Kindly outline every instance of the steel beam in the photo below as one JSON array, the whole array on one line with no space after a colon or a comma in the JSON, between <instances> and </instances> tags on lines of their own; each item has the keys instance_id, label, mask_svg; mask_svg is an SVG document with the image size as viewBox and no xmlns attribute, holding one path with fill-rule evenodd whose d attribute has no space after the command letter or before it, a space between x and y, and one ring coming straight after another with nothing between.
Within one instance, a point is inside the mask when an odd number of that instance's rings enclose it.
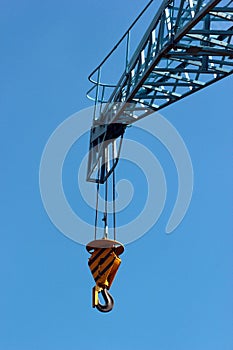
<instances>
[{"instance_id":1,"label":"steel beam","mask_svg":"<svg viewBox=\"0 0 233 350\"><path fill-rule=\"evenodd\" d=\"M119 129L121 124L129 125L151 113L155 110L159 110L233 73L233 1L215 0L204 1L200 0L164 0L154 17L132 57L128 59L129 48L127 43L127 57L125 70L115 86L102 83L99 78L95 81L94 76L97 72L100 77L100 70L104 68L105 60L97 68L90 77L95 87L88 91L95 93L95 104L101 103L99 116L96 111L93 120L93 128L98 124L104 124L119 123ZM94 153L93 146L97 141L92 135L90 145L90 153L87 180L100 182L94 173L101 156L107 135L106 129L99 139L100 146ZM130 113L126 113L129 102L135 109ZM129 44L130 29L125 36ZM105 181L108 176L107 172L101 181ZM144 106L144 111L138 110ZM107 101L108 105L101 105Z\"/></svg>"}]
</instances>

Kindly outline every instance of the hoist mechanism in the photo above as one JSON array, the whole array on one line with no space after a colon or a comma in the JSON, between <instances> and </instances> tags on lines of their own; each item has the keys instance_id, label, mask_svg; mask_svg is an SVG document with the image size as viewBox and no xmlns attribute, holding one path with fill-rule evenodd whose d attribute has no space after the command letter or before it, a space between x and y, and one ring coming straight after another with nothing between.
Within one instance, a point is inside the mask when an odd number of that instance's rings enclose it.
<instances>
[{"instance_id":1,"label":"hoist mechanism","mask_svg":"<svg viewBox=\"0 0 233 350\"><path fill-rule=\"evenodd\" d=\"M108 291L110 288L114 279L118 269L121 263L121 259L118 257L124 252L124 246L119 242L105 238L105 239L94 240L87 245L86 249L91 255L88 264L96 284L93 290L92 306L97 308L100 312L108 312L112 310L114 304L114 300ZM101 304L99 300L99 295L100 291L104 299L105 305Z\"/></svg>"},{"instance_id":2,"label":"hoist mechanism","mask_svg":"<svg viewBox=\"0 0 233 350\"><path fill-rule=\"evenodd\" d=\"M119 255L123 252L124 248L122 244L116 241L115 184L115 169L119 160L125 131L128 126L149 115L228 76L233 73L233 0L163 0L158 9L158 2L150 0L142 11L119 41L94 71L90 74L89 81L94 85L87 93L87 97L94 101L93 121L90 133L90 140L87 171L87 181L96 183L97 189L94 241L87 245L87 249L90 254L89 265L96 284L93 290L93 306L102 312L109 312L113 306L113 300L108 291L119 267L121 261ZM108 63L123 45L123 65L121 77L116 84L103 83L102 77ZM136 48L130 47L132 40L132 33L144 15L150 11L152 19L139 44ZM105 207L102 219L104 226L103 234L99 239L97 235L100 185L105 185ZM108 196L109 188L108 179L112 174L113 240L109 238L108 213ZM105 304L99 303L99 293L102 294ZM114 66L107 68L107 72L116 70Z\"/></svg>"},{"instance_id":3,"label":"hoist mechanism","mask_svg":"<svg viewBox=\"0 0 233 350\"><path fill-rule=\"evenodd\" d=\"M108 221L109 217L108 210L108 194L109 190L108 177L105 182L105 200L104 202L105 206L102 218L102 222L104 223L102 238L97 239L98 234L97 230L98 226L99 207L98 209L99 198L100 182L97 183L96 213L95 218L95 225L94 240L86 246L87 251L91 254L88 263L91 272L96 283L93 289L92 302L92 306L97 308L101 312L107 312L111 311L114 305L114 301L109 291L116 274L121 263L120 255L124 252L124 247L120 242L116 241L116 221L115 198L115 169L113 168L112 194L113 214L112 223L113 221L113 240L109 239ZM101 293L104 300L105 304L101 304L99 300L99 293ZM109 155L106 154L106 160Z\"/></svg>"}]
</instances>

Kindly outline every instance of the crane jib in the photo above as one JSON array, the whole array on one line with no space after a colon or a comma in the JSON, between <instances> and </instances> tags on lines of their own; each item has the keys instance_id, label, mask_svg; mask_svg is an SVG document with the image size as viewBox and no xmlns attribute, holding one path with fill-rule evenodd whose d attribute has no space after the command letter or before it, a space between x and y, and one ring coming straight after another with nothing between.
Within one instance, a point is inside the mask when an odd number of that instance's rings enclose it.
<instances>
[{"instance_id":1,"label":"crane jib","mask_svg":"<svg viewBox=\"0 0 233 350\"><path fill-rule=\"evenodd\" d=\"M233 32L233 12L232 1L216 0L204 1L164 0L157 12L153 15L153 6L156 2L150 1L134 23L129 28L111 52L93 72L88 79L95 85L87 92L88 97L95 101L93 124L90 140L90 148L87 175L87 181L98 182L97 171L97 165L108 145L105 141L119 137L122 131L121 127L117 130L109 130L113 127L103 126L115 123L130 125L138 120L210 85L233 73L233 44L232 40ZM126 45L125 57L121 58L125 61L125 68L117 84L105 84L100 80L110 56L117 54L117 50L120 45ZM137 24L137 20L144 15L145 11L152 11L152 20L138 46L134 51L129 47L132 30ZM132 104L130 109L132 113L125 113L128 104ZM104 182L111 173L109 171L105 173ZM103 125L98 131L95 127L98 123ZM99 138L95 136L95 132L100 134ZM101 147L94 148L98 143Z\"/></svg>"}]
</instances>

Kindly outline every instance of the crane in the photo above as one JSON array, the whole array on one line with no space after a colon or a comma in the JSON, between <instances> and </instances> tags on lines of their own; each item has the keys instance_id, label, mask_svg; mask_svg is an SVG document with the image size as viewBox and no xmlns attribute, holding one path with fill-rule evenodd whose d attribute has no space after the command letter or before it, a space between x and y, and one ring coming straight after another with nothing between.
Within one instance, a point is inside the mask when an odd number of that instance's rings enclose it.
<instances>
[{"instance_id":1,"label":"crane","mask_svg":"<svg viewBox=\"0 0 233 350\"><path fill-rule=\"evenodd\" d=\"M108 219L107 204L109 187L108 178L112 175L113 206L115 202L115 171L120 155L124 134L128 126L147 116L228 76L233 73L233 45L232 41L233 29L233 0L163 0L142 38L135 51L130 56L130 43L131 33L136 24L146 12L150 10L154 1L150 0L145 7L119 41L93 72L89 75L89 81L93 84L87 95L94 103L93 119L90 134L89 155L87 169L87 181L96 183L97 189L95 227L94 240L87 244L87 249L91 256L89 260L89 266L96 283L93 289L93 306L102 312L112 311L113 305L113 298L108 292L121 262L120 255L124 250L123 245L116 240L116 227L115 208L113 207L113 239L110 239L108 232ZM122 43L125 43L124 64L123 72L116 84L102 83L101 76L107 62ZM98 204L100 185L105 185L105 209L103 217L104 230L102 238L97 238ZM98 296L101 291L105 304L101 305Z\"/></svg>"}]
</instances>

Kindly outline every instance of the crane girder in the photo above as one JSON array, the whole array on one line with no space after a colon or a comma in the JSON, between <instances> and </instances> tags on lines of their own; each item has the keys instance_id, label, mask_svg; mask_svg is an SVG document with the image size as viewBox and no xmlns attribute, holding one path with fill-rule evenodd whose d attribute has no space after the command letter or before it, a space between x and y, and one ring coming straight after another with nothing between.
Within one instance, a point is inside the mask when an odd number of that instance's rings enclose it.
<instances>
[{"instance_id":1,"label":"crane girder","mask_svg":"<svg viewBox=\"0 0 233 350\"><path fill-rule=\"evenodd\" d=\"M200 0L164 0L161 5L131 58L127 57L124 71L116 85L105 84L100 80L101 72L108 58L122 41L127 40L126 57L129 50L128 46L132 25L117 45L88 78L94 85L88 92L89 97L94 94L95 108L91 133L87 180L103 183L117 164L119 152L115 152L111 165L105 166L106 160L106 149L115 142L118 137L123 135L126 126L187 96L233 73L233 1L217 0L206 1ZM113 128L108 126L113 123L117 123L120 129L114 135ZM96 174L98 167L102 167L101 176ZM113 142L106 142L112 138ZM151 0L147 7L153 2Z\"/></svg>"}]
</instances>

